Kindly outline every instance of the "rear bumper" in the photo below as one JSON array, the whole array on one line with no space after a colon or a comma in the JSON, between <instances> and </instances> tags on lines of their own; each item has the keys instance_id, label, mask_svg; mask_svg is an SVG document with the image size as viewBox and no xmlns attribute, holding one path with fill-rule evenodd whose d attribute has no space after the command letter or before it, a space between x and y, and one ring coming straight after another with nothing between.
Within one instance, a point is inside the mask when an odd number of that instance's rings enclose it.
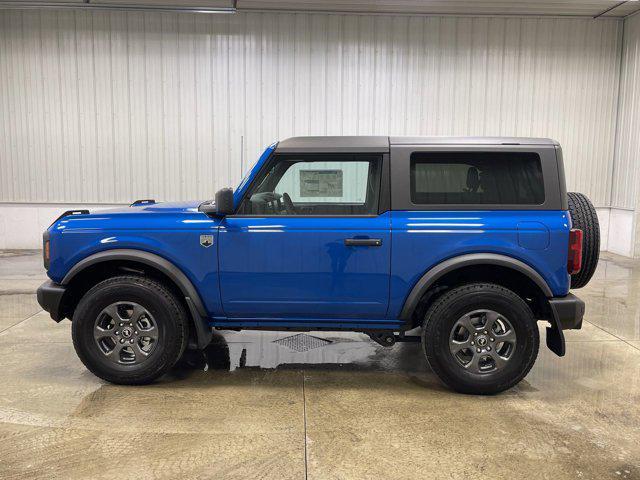
<instances>
[{"instance_id":1,"label":"rear bumper","mask_svg":"<svg viewBox=\"0 0 640 480\"><path fill-rule=\"evenodd\" d=\"M554 317L556 326L561 330L574 329L581 329L585 309L585 302L571 293L563 297L555 297L548 300Z\"/></svg>"},{"instance_id":2,"label":"rear bumper","mask_svg":"<svg viewBox=\"0 0 640 480\"><path fill-rule=\"evenodd\" d=\"M37 290L37 300L41 307L50 314L51 318L57 322L61 321L63 317L60 310L62 298L66 290L64 286L58 284L51 281L47 281L40 286Z\"/></svg>"}]
</instances>

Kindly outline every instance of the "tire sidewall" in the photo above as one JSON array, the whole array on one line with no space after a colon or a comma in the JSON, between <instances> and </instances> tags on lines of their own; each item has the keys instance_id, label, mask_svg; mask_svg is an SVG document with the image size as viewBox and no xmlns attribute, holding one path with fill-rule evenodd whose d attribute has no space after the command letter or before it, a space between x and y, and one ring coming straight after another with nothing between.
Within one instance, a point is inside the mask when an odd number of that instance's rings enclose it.
<instances>
[{"instance_id":1,"label":"tire sidewall","mask_svg":"<svg viewBox=\"0 0 640 480\"><path fill-rule=\"evenodd\" d=\"M427 359L438 375L454 388L467 393L495 393L509 387L521 379L528 372L536 358L539 344L539 336L536 322L528 306L515 294L505 289L510 295L488 289L482 290L478 288L459 295L449 296L431 312L428 312L423 335L423 347ZM483 309L492 310L504 317L511 323L516 335L516 349L504 368L491 372L480 374L475 374L468 371L459 363L450 351L449 342L451 332L458 319L470 312Z\"/></svg>"},{"instance_id":2,"label":"tire sidewall","mask_svg":"<svg viewBox=\"0 0 640 480\"><path fill-rule=\"evenodd\" d=\"M181 333L175 319L180 314L162 292L151 283L133 278L103 282L90 290L81 300L73 316L72 331L76 351L83 362L93 373L104 379L118 383L128 379L144 379L156 376L159 372L170 368L181 353ZM152 315L158 329L158 341L150 356L139 364L131 365L116 364L108 360L99 347L93 336L95 322L99 314L108 306L117 302L132 302L140 304Z\"/></svg>"}]
</instances>

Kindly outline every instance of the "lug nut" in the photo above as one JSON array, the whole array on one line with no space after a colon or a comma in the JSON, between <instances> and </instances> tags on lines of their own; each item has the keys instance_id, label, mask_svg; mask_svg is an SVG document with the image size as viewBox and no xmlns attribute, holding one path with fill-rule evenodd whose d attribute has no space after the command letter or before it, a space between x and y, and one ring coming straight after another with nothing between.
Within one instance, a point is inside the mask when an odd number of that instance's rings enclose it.
<instances>
[{"instance_id":1,"label":"lug nut","mask_svg":"<svg viewBox=\"0 0 640 480\"><path fill-rule=\"evenodd\" d=\"M485 330L483 333L486 335L489 333Z\"/></svg>"},{"instance_id":2,"label":"lug nut","mask_svg":"<svg viewBox=\"0 0 640 480\"><path fill-rule=\"evenodd\" d=\"M124 326L124 325L121 321L119 324L120 327Z\"/></svg>"},{"instance_id":3,"label":"lug nut","mask_svg":"<svg viewBox=\"0 0 640 480\"><path fill-rule=\"evenodd\" d=\"M493 342L496 340L494 338L490 338L490 341Z\"/></svg>"},{"instance_id":4,"label":"lug nut","mask_svg":"<svg viewBox=\"0 0 640 480\"><path fill-rule=\"evenodd\" d=\"M119 333L119 331L116 330L115 333L117 336Z\"/></svg>"},{"instance_id":5,"label":"lug nut","mask_svg":"<svg viewBox=\"0 0 640 480\"><path fill-rule=\"evenodd\" d=\"M471 344L472 346L475 345L475 342L472 341Z\"/></svg>"},{"instance_id":6,"label":"lug nut","mask_svg":"<svg viewBox=\"0 0 640 480\"><path fill-rule=\"evenodd\" d=\"M124 339L122 339L121 338L120 343L124 343Z\"/></svg>"},{"instance_id":7,"label":"lug nut","mask_svg":"<svg viewBox=\"0 0 640 480\"><path fill-rule=\"evenodd\" d=\"M476 349L477 353L480 353L482 351L480 350L482 349L478 348Z\"/></svg>"},{"instance_id":8,"label":"lug nut","mask_svg":"<svg viewBox=\"0 0 640 480\"><path fill-rule=\"evenodd\" d=\"M478 333L476 332L475 331L474 336L478 336Z\"/></svg>"},{"instance_id":9,"label":"lug nut","mask_svg":"<svg viewBox=\"0 0 640 480\"><path fill-rule=\"evenodd\" d=\"M491 351L491 347L489 345L487 348L487 351Z\"/></svg>"},{"instance_id":10,"label":"lug nut","mask_svg":"<svg viewBox=\"0 0 640 480\"><path fill-rule=\"evenodd\" d=\"M134 340L132 339L130 339L130 343L133 344L134 342Z\"/></svg>"},{"instance_id":11,"label":"lug nut","mask_svg":"<svg viewBox=\"0 0 640 480\"><path fill-rule=\"evenodd\" d=\"M137 335L140 333L137 331L134 332L136 336Z\"/></svg>"}]
</instances>

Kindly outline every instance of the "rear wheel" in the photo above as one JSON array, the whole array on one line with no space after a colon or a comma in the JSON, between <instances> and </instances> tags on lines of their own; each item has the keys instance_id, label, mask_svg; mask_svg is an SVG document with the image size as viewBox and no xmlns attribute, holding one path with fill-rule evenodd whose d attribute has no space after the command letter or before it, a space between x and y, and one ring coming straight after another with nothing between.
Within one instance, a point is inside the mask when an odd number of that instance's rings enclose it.
<instances>
[{"instance_id":1,"label":"rear wheel","mask_svg":"<svg viewBox=\"0 0 640 480\"><path fill-rule=\"evenodd\" d=\"M442 296L430 307L425 316L422 332L422 344L428 363L443 382L453 389L463 393L494 394L512 387L525 377L535 362L539 347L539 336L536 321L529 307L518 295L499 285L484 283L474 283L455 288Z\"/></svg>"},{"instance_id":2,"label":"rear wheel","mask_svg":"<svg viewBox=\"0 0 640 480\"><path fill-rule=\"evenodd\" d=\"M598 217L594 207L588 198L583 194L575 192L569 192L567 195L569 209L572 221L572 227L583 231L582 261L582 266L579 272L571 276L571 288L575 289L583 287L589 282L595 271L599 259L600 243L600 235Z\"/></svg>"},{"instance_id":3,"label":"rear wheel","mask_svg":"<svg viewBox=\"0 0 640 480\"><path fill-rule=\"evenodd\" d=\"M110 382L120 384L141 384L150 383L168 371L177 361L185 349L188 337L188 325L185 310L175 296L158 281L135 276L120 276L105 280L88 291L80 301L73 316L72 331L74 346L80 359L92 373Z\"/></svg>"}]
</instances>

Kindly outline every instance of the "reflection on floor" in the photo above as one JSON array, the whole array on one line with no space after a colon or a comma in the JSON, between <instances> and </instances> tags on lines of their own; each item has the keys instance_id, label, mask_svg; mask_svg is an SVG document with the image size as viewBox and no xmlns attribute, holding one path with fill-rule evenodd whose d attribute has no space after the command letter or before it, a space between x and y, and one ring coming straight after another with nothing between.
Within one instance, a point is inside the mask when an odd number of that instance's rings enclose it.
<instances>
[{"instance_id":1,"label":"reflection on floor","mask_svg":"<svg viewBox=\"0 0 640 480\"><path fill-rule=\"evenodd\" d=\"M605 254L592 283L578 294L587 301L587 315L583 330L568 332L567 356L561 359L543 348L534 369L519 386L494 398L457 395L442 386L424 363L419 344L399 344L387 350L360 334L320 333L219 332L204 354L188 355L164 380L147 387L123 387L106 384L87 372L76 357L70 339L70 322L55 324L38 308L33 291L45 279L38 252L0 252L0 478L308 478L312 479L381 478L640 478L640 262Z\"/></svg>"}]
</instances>

